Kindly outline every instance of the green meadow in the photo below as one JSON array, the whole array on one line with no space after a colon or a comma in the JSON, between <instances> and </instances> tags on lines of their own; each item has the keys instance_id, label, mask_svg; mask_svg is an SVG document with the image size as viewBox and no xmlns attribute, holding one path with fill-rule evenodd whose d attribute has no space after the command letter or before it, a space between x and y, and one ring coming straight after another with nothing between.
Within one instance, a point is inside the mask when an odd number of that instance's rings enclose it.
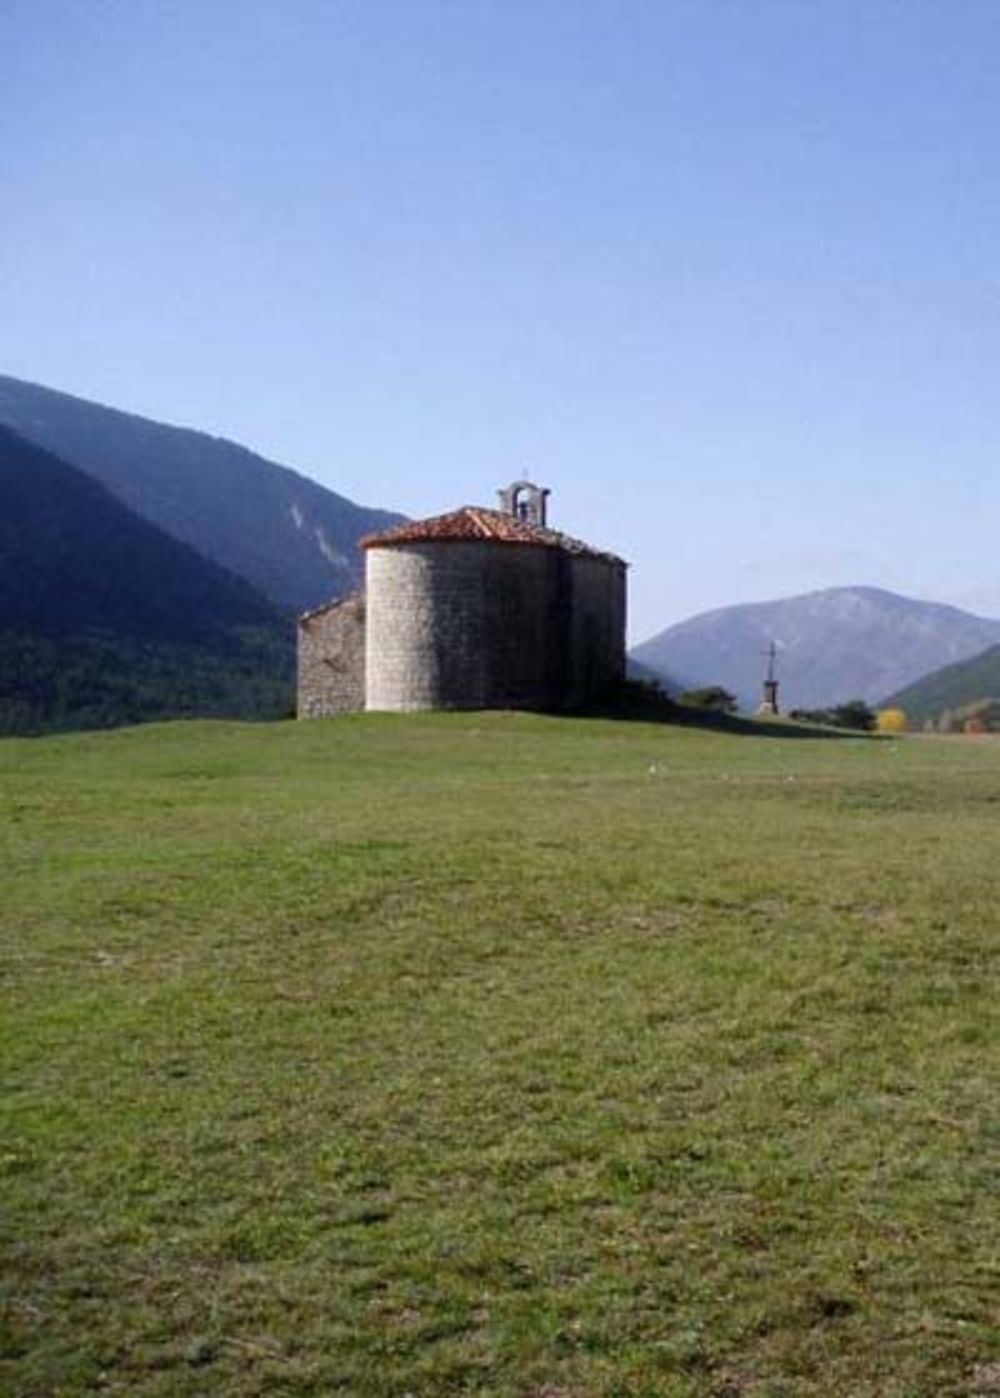
<instances>
[{"instance_id":1,"label":"green meadow","mask_svg":"<svg viewBox=\"0 0 1000 1398\"><path fill-rule=\"evenodd\" d=\"M271 726L197 722L0 743L4 973L2 1171L4 1323L0 1391L12 1395L357 1395L362 1398L479 1394L518 1398L982 1395L1000 1393L1000 746L987 739L842 739L702 731L642 723L481 714L353 718Z\"/></svg>"}]
</instances>

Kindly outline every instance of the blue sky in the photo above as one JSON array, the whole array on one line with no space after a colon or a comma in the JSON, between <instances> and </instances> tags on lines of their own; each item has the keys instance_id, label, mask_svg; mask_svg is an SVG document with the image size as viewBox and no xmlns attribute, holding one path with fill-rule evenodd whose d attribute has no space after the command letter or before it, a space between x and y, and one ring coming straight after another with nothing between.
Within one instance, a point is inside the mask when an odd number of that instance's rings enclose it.
<instances>
[{"instance_id":1,"label":"blue sky","mask_svg":"<svg viewBox=\"0 0 1000 1398\"><path fill-rule=\"evenodd\" d=\"M238 439L358 500L421 515L492 498L495 487L525 473L552 487L554 523L630 558L634 640L704 608L860 581L1000 615L1000 82L1000 0L330 0L3 0L0 16L0 371Z\"/></svg>"}]
</instances>

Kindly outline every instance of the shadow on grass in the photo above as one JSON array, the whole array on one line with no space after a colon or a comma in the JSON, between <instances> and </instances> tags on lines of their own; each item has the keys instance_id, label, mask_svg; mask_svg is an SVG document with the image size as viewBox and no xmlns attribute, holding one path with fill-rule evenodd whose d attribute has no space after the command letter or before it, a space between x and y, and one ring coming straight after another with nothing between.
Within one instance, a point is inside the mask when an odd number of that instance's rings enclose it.
<instances>
[{"instance_id":1,"label":"shadow on grass","mask_svg":"<svg viewBox=\"0 0 1000 1398\"><path fill-rule=\"evenodd\" d=\"M621 691L579 712L579 717L608 719L629 722L660 723L762 738L799 739L855 739L861 737L881 740L888 736L855 729L845 729L780 719L756 719L705 708L683 705L647 686L627 684Z\"/></svg>"}]
</instances>

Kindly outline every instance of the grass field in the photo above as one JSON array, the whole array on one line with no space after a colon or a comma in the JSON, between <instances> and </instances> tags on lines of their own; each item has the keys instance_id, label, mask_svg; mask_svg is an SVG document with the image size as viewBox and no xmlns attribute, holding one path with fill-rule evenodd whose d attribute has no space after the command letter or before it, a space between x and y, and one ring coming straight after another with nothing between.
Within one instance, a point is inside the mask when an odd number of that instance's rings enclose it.
<instances>
[{"instance_id":1,"label":"grass field","mask_svg":"<svg viewBox=\"0 0 1000 1398\"><path fill-rule=\"evenodd\" d=\"M1000 976L1000 746L987 739L821 740L505 715L428 716L252 726L198 723L0 743L5 986L2 1164L6 1311L0 1391L13 1395L502 1395L541 1398L642 1395L964 1395L1000 1393Z\"/></svg>"}]
</instances>

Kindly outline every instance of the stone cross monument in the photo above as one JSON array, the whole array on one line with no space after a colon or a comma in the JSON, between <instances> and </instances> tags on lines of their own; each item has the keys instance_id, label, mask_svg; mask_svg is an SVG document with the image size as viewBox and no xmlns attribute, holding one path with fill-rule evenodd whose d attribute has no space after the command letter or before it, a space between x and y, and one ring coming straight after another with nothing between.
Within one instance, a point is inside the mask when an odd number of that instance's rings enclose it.
<instances>
[{"instance_id":1,"label":"stone cross monument","mask_svg":"<svg viewBox=\"0 0 1000 1398\"><path fill-rule=\"evenodd\" d=\"M767 673L763 683L763 698L757 710L758 715L779 715L778 692L779 683L776 674L777 646L771 641L765 654L768 661Z\"/></svg>"}]
</instances>

